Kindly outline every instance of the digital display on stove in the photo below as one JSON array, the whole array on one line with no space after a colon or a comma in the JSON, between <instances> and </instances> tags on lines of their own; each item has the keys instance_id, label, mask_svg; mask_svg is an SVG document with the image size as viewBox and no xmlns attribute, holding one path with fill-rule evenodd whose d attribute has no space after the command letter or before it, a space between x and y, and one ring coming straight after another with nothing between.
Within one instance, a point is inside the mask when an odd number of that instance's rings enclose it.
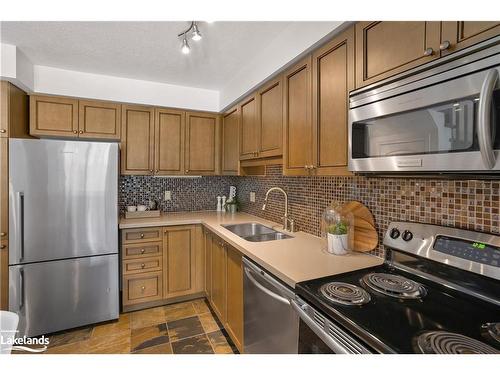
<instances>
[{"instance_id":1,"label":"digital display on stove","mask_svg":"<svg viewBox=\"0 0 500 375\"><path fill-rule=\"evenodd\" d=\"M500 267L500 247L495 246L479 242L470 241L462 239L440 235L436 237L433 248L433 249L440 252L464 259L496 267Z\"/></svg>"}]
</instances>

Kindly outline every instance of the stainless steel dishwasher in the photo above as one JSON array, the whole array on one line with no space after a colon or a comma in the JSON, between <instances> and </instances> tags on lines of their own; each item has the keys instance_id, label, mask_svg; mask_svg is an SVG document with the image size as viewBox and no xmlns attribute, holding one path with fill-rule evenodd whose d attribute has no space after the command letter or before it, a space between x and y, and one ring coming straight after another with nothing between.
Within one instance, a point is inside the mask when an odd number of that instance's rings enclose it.
<instances>
[{"instance_id":1,"label":"stainless steel dishwasher","mask_svg":"<svg viewBox=\"0 0 500 375\"><path fill-rule=\"evenodd\" d=\"M243 258L244 274L244 353L249 354L298 354L298 339L299 317L290 304L290 300L295 298L294 291L279 281L269 273L246 258Z\"/></svg>"}]
</instances>

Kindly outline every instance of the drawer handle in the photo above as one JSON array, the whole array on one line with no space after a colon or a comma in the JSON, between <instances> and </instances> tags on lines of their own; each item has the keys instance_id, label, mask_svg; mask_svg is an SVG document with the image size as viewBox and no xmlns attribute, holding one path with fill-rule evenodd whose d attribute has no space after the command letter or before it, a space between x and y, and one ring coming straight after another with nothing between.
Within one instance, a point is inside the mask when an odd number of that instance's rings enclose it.
<instances>
[{"instance_id":1,"label":"drawer handle","mask_svg":"<svg viewBox=\"0 0 500 375\"><path fill-rule=\"evenodd\" d=\"M143 254L145 253L145 249L142 249L140 250L142 255Z\"/></svg>"},{"instance_id":2,"label":"drawer handle","mask_svg":"<svg viewBox=\"0 0 500 375\"><path fill-rule=\"evenodd\" d=\"M142 232L140 235L141 238L144 238L144 234Z\"/></svg>"},{"instance_id":3,"label":"drawer handle","mask_svg":"<svg viewBox=\"0 0 500 375\"><path fill-rule=\"evenodd\" d=\"M141 265L141 268L145 268L145 264L143 262Z\"/></svg>"}]
</instances>

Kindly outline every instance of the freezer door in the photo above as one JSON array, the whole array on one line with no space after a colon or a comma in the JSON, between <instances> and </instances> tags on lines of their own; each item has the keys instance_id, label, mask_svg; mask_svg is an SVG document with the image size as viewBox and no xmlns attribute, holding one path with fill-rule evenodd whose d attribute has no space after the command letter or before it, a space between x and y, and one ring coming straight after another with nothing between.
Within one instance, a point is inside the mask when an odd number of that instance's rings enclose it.
<instances>
[{"instance_id":1,"label":"freezer door","mask_svg":"<svg viewBox=\"0 0 500 375\"><path fill-rule=\"evenodd\" d=\"M108 255L13 266L9 266L9 310L19 314L18 336L35 336L108 320L117 319L119 314L118 267L118 254Z\"/></svg>"},{"instance_id":2,"label":"freezer door","mask_svg":"<svg viewBox=\"0 0 500 375\"><path fill-rule=\"evenodd\" d=\"M118 162L118 145L113 143L10 139L9 148L9 215L10 241L9 265L51 260L114 253L118 252L118 210L117 206Z\"/></svg>"}]
</instances>

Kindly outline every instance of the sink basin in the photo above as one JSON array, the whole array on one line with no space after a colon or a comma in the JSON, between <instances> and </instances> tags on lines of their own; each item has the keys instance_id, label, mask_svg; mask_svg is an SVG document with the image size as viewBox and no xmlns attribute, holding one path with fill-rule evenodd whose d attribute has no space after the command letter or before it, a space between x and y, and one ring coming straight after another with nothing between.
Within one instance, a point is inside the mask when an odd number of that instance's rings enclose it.
<instances>
[{"instance_id":1,"label":"sink basin","mask_svg":"<svg viewBox=\"0 0 500 375\"><path fill-rule=\"evenodd\" d=\"M292 238L292 236L279 232L273 229L258 223L249 223L234 224L226 225L222 225L223 227L242 238L248 241L255 242L260 242Z\"/></svg>"},{"instance_id":2,"label":"sink basin","mask_svg":"<svg viewBox=\"0 0 500 375\"><path fill-rule=\"evenodd\" d=\"M269 233L252 236L246 237L244 239L251 242L260 242L278 240L292 238L292 236L279 232L275 232L273 233Z\"/></svg>"}]
</instances>

